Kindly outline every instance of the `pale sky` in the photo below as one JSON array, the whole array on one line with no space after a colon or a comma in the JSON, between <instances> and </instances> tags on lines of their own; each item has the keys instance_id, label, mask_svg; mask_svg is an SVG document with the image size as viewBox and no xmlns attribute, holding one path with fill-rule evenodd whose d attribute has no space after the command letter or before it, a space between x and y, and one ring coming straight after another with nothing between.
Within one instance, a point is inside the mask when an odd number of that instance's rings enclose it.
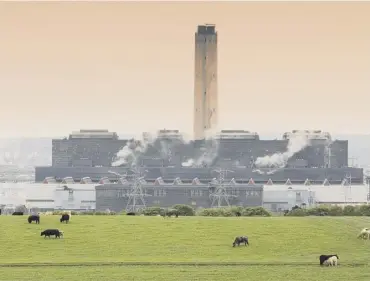
<instances>
[{"instance_id":1,"label":"pale sky","mask_svg":"<svg viewBox=\"0 0 370 281\"><path fill-rule=\"evenodd\" d=\"M283 132L295 129L320 129L335 133L369 133L370 129L370 2L306 3L301 2L269 3L265 2L161 3L91 3L0 2L0 137L68 135L72 130L101 128L128 134L163 128L176 129L192 134L193 112L194 34L198 24L215 23L218 34L219 122L220 128L243 129L260 132Z\"/></svg>"}]
</instances>

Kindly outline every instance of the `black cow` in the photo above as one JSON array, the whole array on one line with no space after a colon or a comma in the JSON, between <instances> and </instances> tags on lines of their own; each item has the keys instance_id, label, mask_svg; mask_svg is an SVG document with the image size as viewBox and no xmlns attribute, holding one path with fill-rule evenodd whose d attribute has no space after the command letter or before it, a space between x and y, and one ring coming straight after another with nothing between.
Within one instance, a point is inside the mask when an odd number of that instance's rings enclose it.
<instances>
[{"instance_id":1,"label":"black cow","mask_svg":"<svg viewBox=\"0 0 370 281\"><path fill-rule=\"evenodd\" d=\"M28 223L32 223L32 221L35 221L37 225L38 224L40 223L40 216L38 215L30 215L28 218Z\"/></svg>"},{"instance_id":2,"label":"black cow","mask_svg":"<svg viewBox=\"0 0 370 281\"><path fill-rule=\"evenodd\" d=\"M236 237L233 243L233 247L237 246L236 245L240 246L241 243L244 243L246 247L246 245L250 246L249 245L248 237L246 236L242 236L240 237Z\"/></svg>"},{"instance_id":3,"label":"black cow","mask_svg":"<svg viewBox=\"0 0 370 281\"><path fill-rule=\"evenodd\" d=\"M12 215L17 215L22 216L25 214L22 212L13 212Z\"/></svg>"},{"instance_id":4,"label":"black cow","mask_svg":"<svg viewBox=\"0 0 370 281\"><path fill-rule=\"evenodd\" d=\"M65 221L67 223L68 223L70 218L69 214L63 214L60 220L61 223Z\"/></svg>"},{"instance_id":5,"label":"black cow","mask_svg":"<svg viewBox=\"0 0 370 281\"><path fill-rule=\"evenodd\" d=\"M237 217L240 217L241 216L241 212L238 211L235 213Z\"/></svg>"},{"instance_id":6,"label":"black cow","mask_svg":"<svg viewBox=\"0 0 370 281\"><path fill-rule=\"evenodd\" d=\"M49 237L55 235L55 238L60 238L60 236L64 236L62 235L64 234L57 229L48 229L41 232L41 236L44 236L44 238Z\"/></svg>"},{"instance_id":7,"label":"black cow","mask_svg":"<svg viewBox=\"0 0 370 281\"><path fill-rule=\"evenodd\" d=\"M331 257L336 256L338 260L339 258L337 254L332 254L330 255L320 255L319 259L320 261L320 266L323 266L325 261L329 259Z\"/></svg>"},{"instance_id":8,"label":"black cow","mask_svg":"<svg viewBox=\"0 0 370 281\"><path fill-rule=\"evenodd\" d=\"M125 215L134 216L136 215L135 212L129 212Z\"/></svg>"}]
</instances>

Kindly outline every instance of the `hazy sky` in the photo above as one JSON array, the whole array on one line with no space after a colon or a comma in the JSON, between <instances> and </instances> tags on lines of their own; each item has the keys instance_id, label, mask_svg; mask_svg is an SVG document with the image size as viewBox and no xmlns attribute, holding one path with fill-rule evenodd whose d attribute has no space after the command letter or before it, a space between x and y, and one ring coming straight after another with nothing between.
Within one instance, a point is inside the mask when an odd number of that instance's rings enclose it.
<instances>
[{"instance_id":1,"label":"hazy sky","mask_svg":"<svg viewBox=\"0 0 370 281\"><path fill-rule=\"evenodd\" d=\"M172 128L192 133L193 106L194 34L198 24L214 23L218 32L219 86L219 115L220 127L245 129L259 132L274 131L282 132L294 129L321 129L339 133L352 132L369 133L370 126L370 3L271 2L158 3L87 3L14 3L0 2L0 137L15 136L61 136L82 128L106 128L113 131L134 133L157 128Z\"/></svg>"}]
</instances>

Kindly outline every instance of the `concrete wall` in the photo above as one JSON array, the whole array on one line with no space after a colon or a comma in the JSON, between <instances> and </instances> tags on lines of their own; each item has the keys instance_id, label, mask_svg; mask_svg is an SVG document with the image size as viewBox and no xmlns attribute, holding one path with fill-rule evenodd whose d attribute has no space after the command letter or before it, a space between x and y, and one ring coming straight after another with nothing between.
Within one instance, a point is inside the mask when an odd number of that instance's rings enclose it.
<instances>
[{"instance_id":1,"label":"concrete wall","mask_svg":"<svg viewBox=\"0 0 370 281\"><path fill-rule=\"evenodd\" d=\"M296 188L293 190L278 190L272 189L266 186L264 189L264 199L263 206L268 210L274 212L278 212L290 209L296 205L300 206L304 203L308 207L313 206L314 204L315 192L305 189L301 187Z\"/></svg>"},{"instance_id":2,"label":"concrete wall","mask_svg":"<svg viewBox=\"0 0 370 281\"><path fill-rule=\"evenodd\" d=\"M367 199L369 192L369 187L360 183L359 185L346 186L342 185L332 185L328 186L316 185L305 186L299 185L274 185L270 186L266 185L264 187L264 202L263 204L266 209L273 211L280 211L286 209L290 209L296 205L300 206L304 203L308 207L322 204L331 205L338 205L342 206L349 205L358 205L367 203Z\"/></svg>"},{"instance_id":3,"label":"concrete wall","mask_svg":"<svg viewBox=\"0 0 370 281\"><path fill-rule=\"evenodd\" d=\"M95 209L95 188L96 184L44 184L12 183L0 183L0 205L7 205L11 204L16 205L27 205L31 208L37 208L41 210L67 209L82 210L91 210ZM65 190L64 187L70 188Z\"/></svg>"},{"instance_id":4,"label":"concrete wall","mask_svg":"<svg viewBox=\"0 0 370 281\"><path fill-rule=\"evenodd\" d=\"M88 190L61 190L59 189L55 191L55 195L54 208L57 209L80 210L95 210L96 206L96 193L94 189Z\"/></svg>"},{"instance_id":5,"label":"concrete wall","mask_svg":"<svg viewBox=\"0 0 370 281\"><path fill-rule=\"evenodd\" d=\"M176 185L161 185L157 186L153 185L143 185L143 193L148 195L144 197L145 203L147 207L153 206L168 207L178 204L183 204L192 206L195 208L207 208L211 207L210 192L208 186ZM121 211L126 208L130 192L130 187L116 184L110 184L106 185L101 185L96 187L96 209L102 211L108 209L116 211ZM230 195L235 195L235 198L230 198L228 202L232 205L243 206L262 206L263 194L263 190L262 186L256 186L236 185L228 191ZM223 200L223 205L227 206L227 205Z\"/></svg>"}]
</instances>

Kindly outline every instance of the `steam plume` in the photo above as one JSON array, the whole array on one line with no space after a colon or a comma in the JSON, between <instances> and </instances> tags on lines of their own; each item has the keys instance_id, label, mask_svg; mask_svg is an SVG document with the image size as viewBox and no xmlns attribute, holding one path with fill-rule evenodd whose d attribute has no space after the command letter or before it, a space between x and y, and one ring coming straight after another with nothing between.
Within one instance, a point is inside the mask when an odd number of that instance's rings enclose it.
<instances>
[{"instance_id":1,"label":"steam plume","mask_svg":"<svg viewBox=\"0 0 370 281\"><path fill-rule=\"evenodd\" d=\"M310 140L311 140L309 136L301 134L297 134L289 139L288 147L286 152L282 153L276 153L272 155L267 155L262 157L258 157L255 162L255 166L259 168L266 167L273 167L279 169L286 167L287 162L292 156L305 148L311 144Z\"/></svg>"},{"instance_id":2,"label":"steam plume","mask_svg":"<svg viewBox=\"0 0 370 281\"><path fill-rule=\"evenodd\" d=\"M137 166L138 162L138 157L142 154L146 152L148 148L148 146L154 142L156 138L156 135L151 133L145 133L141 139L137 138L138 140L133 139L128 141L124 147L117 153L113 163L112 162L112 166L119 166L125 164L127 164L131 166Z\"/></svg>"},{"instance_id":3,"label":"steam plume","mask_svg":"<svg viewBox=\"0 0 370 281\"><path fill-rule=\"evenodd\" d=\"M201 152L199 156L194 159L189 159L181 164L184 167L199 167L208 166L212 164L217 157L218 156L219 148L219 142L216 138L216 132L218 132L214 129L215 130L207 130L205 133L205 147L201 149Z\"/></svg>"}]
</instances>

